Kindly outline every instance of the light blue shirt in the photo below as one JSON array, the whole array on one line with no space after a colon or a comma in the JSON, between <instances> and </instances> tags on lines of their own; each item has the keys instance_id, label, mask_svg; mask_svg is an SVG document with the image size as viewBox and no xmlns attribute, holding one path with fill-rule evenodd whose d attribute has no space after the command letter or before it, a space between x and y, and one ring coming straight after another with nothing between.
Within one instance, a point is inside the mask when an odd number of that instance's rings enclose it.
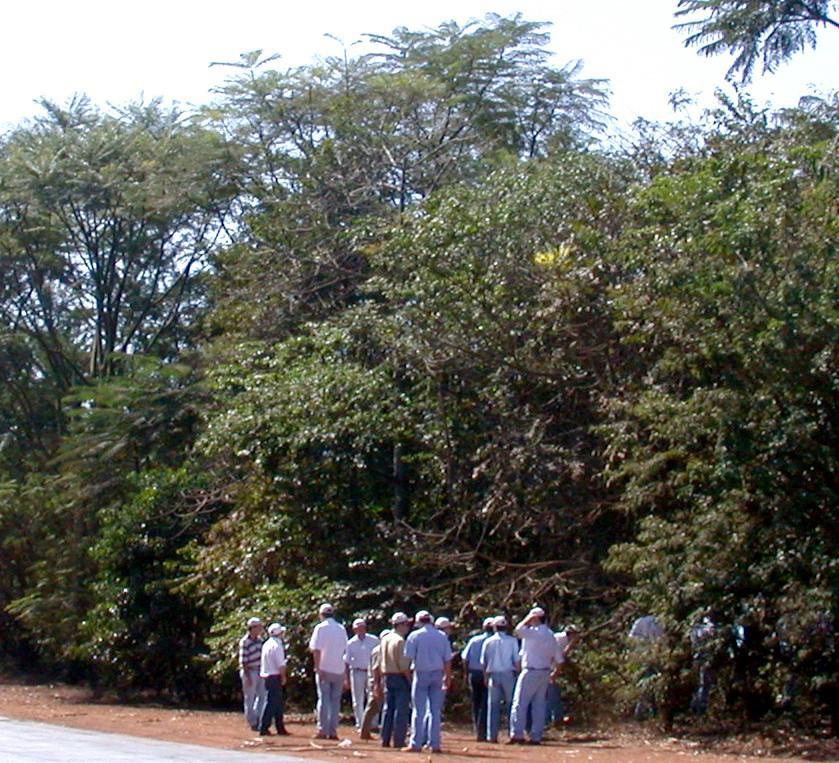
<instances>
[{"instance_id":1,"label":"light blue shirt","mask_svg":"<svg viewBox=\"0 0 839 763\"><path fill-rule=\"evenodd\" d=\"M483 645L491 634L483 632L469 639L461 654L462 658L468 670L473 671L482 671L481 654Z\"/></svg>"},{"instance_id":2,"label":"light blue shirt","mask_svg":"<svg viewBox=\"0 0 839 763\"><path fill-rule=\"evenodd\" d=\"M442 671L447 663L452 659L452 652L448 637L429 623L411 633L407 638L405 646L405 656L411 659L413 669L418 672Z\"/></svg>"},{"instance_id":3,"label":"light blue shirt","mask_svg":"<svg viewBox=\"0 0 839 763\"><path fill-rule=\"evenodd\" d=\"M550 669L556 660L558 646L553 633L545 624L534 626L522 626L517 628L515 634L522 640L521 651L521 661L522 669L539 670Z\"/></svg>"},{"instance_id":4,"label":"light blue shirt","mask_svg":"<svg viewBox=\"0 0 839 763\"><path fill-rule=\"evenodd\" d=\"M482 645L480 661L485 671L489 673L498 672L510 672L515 671L518 662L519 646L517 639L504 632L498 632L485 640Z\"/></svg>"}]
</instances>

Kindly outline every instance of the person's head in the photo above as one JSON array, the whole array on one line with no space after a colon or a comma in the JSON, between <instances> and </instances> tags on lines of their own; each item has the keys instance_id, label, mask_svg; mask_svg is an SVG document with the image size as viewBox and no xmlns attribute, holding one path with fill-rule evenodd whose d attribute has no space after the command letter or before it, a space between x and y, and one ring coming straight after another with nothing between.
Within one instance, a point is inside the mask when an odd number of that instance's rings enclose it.
<instances>
[{"instance_id":1,"label":"person's head","mask_svg":"<svg viewBox=\"0 0 839 763\"><path fill-rule=\"evenodd\" d=\"M271 623L268 628L268 635L277 638L281 638L285 634L286 630L281 624L277 623Z\"/></svg>"},{"instance_id":2,"label":"person's head","mask_svg":"<svg viewBox=\"0 0 839 763\"><path fill-rule=\"evenodd\" d=\"M581 632L578 626L574 624L566 625L565 630L566 635L569 641L573 642L579 639L581 635Z\"/></svg>"},{"instance_id":3,"label":"person's head","mask_svg":"<svg viewBox=\"0 0 839 763\"><path fill-rule=\"evenodd\" d=\"M483 619L482 628L485 633L492 633L494 629L494 625L495 617L487 617Z\"/></svg>"},{"instance_id":4,"label":"person's head","mask_svg":"<svg viewBox=\"0 0 839 763\"><path fill-rule=\"evenodd\" d=\"M452 623L446 616L441 616L436 619L434 624L437 629L449 635L452 629Z\"/></svg>"},{"instance_id":5,"label":"person's head","mask_svg":"<svg viewBox=\"0 0 839 763\"><path fill-rule=\"evenodd\" d=\"M353 621L352 627L354 634L360 637L366 636L367 631L367 627L366 622L363 618L358 618Z\"/></svg>"},{"instance_id":6,"label":"person's head","mask_svg":"<svg viewBox=\"0 0 839 763\"><path fill-rule=\"evenodd\" d=\"M421 610L416 613L414 620L417 626L423 626L428 625L433 623L433 618L430 612L425 610Z\"/></svg>"},{"instance_id":7,"label":"person's head","mask_svg":"<svg viewBox=\"0 0 839 763\"><path fill-rule=\"evenodd\" d=\"M528 614L527 619L532 622L537 622L543 625L546 621L546 614L543 608L537 606L531 609Z\"/></svg>"},{"instance_id":8,"label":"person's head","mask_svg":"<svg viewBox=\"0 0 839 763\"><path fill-rule=\"evenodd\" d=\"M262 621L257 617L252 617L248 619L246 624L248 633L252 638L256 637L263 629Z\"/></svg>"},{"instance_id":9,"label":"person's head","mask_svg":"<svg viewBox=\"0 0 839 763\"><path fill-rule=\"evenodd\" d=\"M508 627L508 623L506 617L502 615L496 616L493 621L493 627L496 632L506 632Z\"/></svg>"},{"instance_id":10,"label":"person's head","mask_svg":"<svg viewBox=\"0 0 839 763\"><path fill-rule=\"evenodd\" d=\"M401 612L396 612L391 618L391 625L393 626L393 630L401 635L405 635L410 629L411 621L405 613Z\"/></svg>"},{"instance_id":11,"label":"person's head","mask_svg":"<svg viewBox=\"0 0 839 763\"><path fill-rule=\"evenodd\" d=\"M334 609L332 605L328 603L323 603L319 608L319 615L320 619L324 620L333 617L334 613Z\"/></svg>"}]
</instances>

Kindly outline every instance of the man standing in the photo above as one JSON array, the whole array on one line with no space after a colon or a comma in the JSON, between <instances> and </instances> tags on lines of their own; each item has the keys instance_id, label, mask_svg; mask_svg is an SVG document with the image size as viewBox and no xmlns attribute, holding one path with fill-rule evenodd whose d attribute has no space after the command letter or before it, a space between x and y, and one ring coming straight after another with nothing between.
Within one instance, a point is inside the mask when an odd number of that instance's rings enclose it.
<instances>
[{"instance_id":1,"label":"man standing","mask_svg":"<svg viewBox=\"0 0 839 763\"><path fill-rule=\"evenodd\" d=\"M384 695L385 705L381 731L381 742L383 747L390 747L392 741L394 747L400 748L404 745L408 722L408 715L410 699L410 659L404 655L405 637L410 629L411 621L403 612L396 612L391 619L393 630L381 639L379 650L380 654L381 671L384 681L385 691Z\"/></svg>"},{"instance_id":2,"label":"man standing","mask_svg":"<svg viewBox=\"0 0 839 763\"><path fill-rule=\"evenodd\" d=\"M263 628L261 620L257 617L251 617L247 622L247 632L239 641L238 655L239 670L242 688L244 713L246 721L251 729L257 731L264 706L266 692L264 682L260 675L260 657L263 644Z\"/></svg>"},{"instance_id":3,"label":"man standing","mask_svg":"<svg viewBox=\"0 0 839 763\"><path fill-rule=\"evenodd\" d=\"M487 639L482 647L480 660L486 679L488 698L487 721L487 740L497 744L501 718L501 702L504 701L509 724L514 686L520 666L518 641L507 633L508 624L504 615L494 618L495 634Z\"/></svg>"},{"instance_id":4,"label":"man standing","mask_svg":"<svg viewBox=\"0 0 839 763\"><path fill-rule=\"evenodd\" d=\"M314 738L338 739L337 730L340 717L340 704L344 682L344 658L347 642L347 635L344 627L335 621L332 604L322 604L319 609L320 623L315 627L310 640L309 647L313 655L318 700L317 707L317 731Z\"/></svg>"},{"instance_id":5,"label":"man standing","mask_svg":"<svg viewBox=\"0 0 839 763\"><path fill-rule=\"evenodd\" d=\"M487 733L487 690L484 673L481 663L481 651L484 643L493 633L493 626L494 618L488 617L483 620L482 632L474 636L468 641L461 654L463 663L464 678L470 687L471 695L473 726L477 741L485 741Z\"/></svg>"},{"instance_id":6,"label":"man standing","mask_svg":"<svg viewBox=\"0 0 839 763\"><path fill-rule=\"evenodd\" d=\"M530 744L541 744L546 714L546 694L551 668L555 661L557 646L554 635L545 623L545 612L541 607L534 607L516 627L514 633L521 641L521 662L522 670L518 677L514 691L511 716L511 737L508 744L525 744L524 734L529 711L531 715Z\"/></svg>"},{"instance_id":7,"label":"man standing","mask_svg":"<svg viewBox=\"0 0 839 763\"><path fill-rule=\"evenodd\" d=\"M432 752L441 752L441 716L443 691L448 689L451 682L451 668L452 652L448 637L442 632L435 628L431 614L424 610L416 614L418 629L409 635L405 645L405 656L411 659L413 667L413 680L411 694L413 704L411 741L410 746L403 749L408 752L419 752L426 743L430 745ZM429 711L431 717L428 735L426 735L426 715Z\"/></svg>"},{"instance_id":8,"label":"man standing","mask_svg":"<svg viewBox=\"0 0 839 763\"><path fill-rule=\"evenodd\" d=\"M367 634L366 622L360 618L353 621L353 629L354 635L347 644L344 660L346 667L346 682L350 687L356 728L360 732L367 699L367 687L372 651L378 645L379 640L376 636Z\"/></svg>"},{"instance_id":9,"label":"man standing","mask_svg":"<svg viewBox=\"0 0 839 763\"><path fill-rule=\"evenodd\" d=\"M269 639L262 645L260 674L265 683L267 697L259 726L259 732L261 736L270 736L270 726L273 720L278 735L289 735L284 726L284 696L287 677L286 660L282 638L286 630L279 623L272 623L268 629Z\"/></svg>"}]
</instances>

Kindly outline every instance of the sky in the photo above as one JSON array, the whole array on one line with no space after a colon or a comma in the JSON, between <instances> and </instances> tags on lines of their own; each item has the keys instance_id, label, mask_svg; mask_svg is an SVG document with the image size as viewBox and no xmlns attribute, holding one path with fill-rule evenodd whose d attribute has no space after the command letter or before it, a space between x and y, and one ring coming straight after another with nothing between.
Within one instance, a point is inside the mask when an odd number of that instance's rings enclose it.
<instances>
[{"instance_id":1,"label":"sky","mask_svg":"<svg viewBox=\"0 0 839 763\"><path fill-rule=\"evenodd\" d=\"M340 44L324 36L330 34L350 45L366 33L386 34L396 27L423 28L451 19L464 23L492 11L506 16L520 11L526 19L551 22L551 45L557 66L581 58L584 64L582 76L611 80L611 111L620 130L639 116L657 121L673 117L667 95L682 87L701 107L713 104L715 88L722 86L730 60L725 56L706 58L683 46L681 33L672 29L677 0L517 0L422 0L416 3L357 0L307 2L303 0L143 0L15 0L4 8L4 23L0 38L0 71L4 72L0 113L0 131L38 114L37 98L46 97L63 103L76 93L85 93L101 106L160 96L185 105L207 103L229 69L208 66L213 61L236 61L241 53L257 49L281 55L280 66L310 63L315 57L340 53ZM757 76L749 91L758 102L790 107L808 92L824 93L836 88L839 69L839 32L823 30L817 50L799 54L773 75Z\"/></svg>"}]
</instances>

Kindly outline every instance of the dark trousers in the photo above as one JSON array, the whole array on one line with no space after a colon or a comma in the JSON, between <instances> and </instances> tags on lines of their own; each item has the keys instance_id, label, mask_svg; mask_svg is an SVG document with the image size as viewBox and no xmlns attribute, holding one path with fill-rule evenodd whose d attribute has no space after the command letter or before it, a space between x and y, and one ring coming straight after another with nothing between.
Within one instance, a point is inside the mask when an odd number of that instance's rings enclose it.
<instances>
[{"instance_id":1,"label":"dark trousers","mask_svg":"<svg viewBox=\"0 0 839 763\"><path fill-rule=\"evenodd\" d=\"M385 676L385 704L381 732L381 741L384 746L404 747L409 719L409 712L411 685L407 678L401 674L390 674Z\"/></svg>"},{"instance_id":2,"label":"dark trousers","mask_svg":"<svg viewBox=\"0 0 839 763\"><path fill-rule=\"evenodd\" d=\"M259 729L260 733L267 733L271 725L272 721L275 722L277 731L284 732L284 698L285 690L281 683L281 679L279 675L274 675L266 677L265 682L267 694L265 706L262 715Z\"/></svg>"},{"instance_id":3,"label":"dark trousers","mask_svg":"<svg viewBox=\"0 0 839 763\"><path fill-rule=\"evenodd\" d=\"M487 735L487 688L485 683L483 671L479 670L469 670L469 676L471 692L472 714L474 730L478 740L485 740Z\"/></svg>"}]
</instances>

